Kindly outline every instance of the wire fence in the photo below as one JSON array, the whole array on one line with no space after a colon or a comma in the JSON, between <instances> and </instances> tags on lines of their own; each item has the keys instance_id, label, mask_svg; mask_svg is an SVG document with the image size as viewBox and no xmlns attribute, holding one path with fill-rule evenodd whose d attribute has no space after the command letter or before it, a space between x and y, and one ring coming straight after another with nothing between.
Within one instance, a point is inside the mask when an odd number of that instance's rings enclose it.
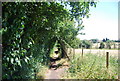
<instances>
[{"instance_id":1,"label":"wire fence","mask_svg":"<svg viewBox=\"0 0 120 81\"><path fill-rule=\"evenodd\" d=\"M114 58L118 59L118 50L112 50L98 49L79 49L67 48L67 52L68 56L72 59L71 60L75 58L75 56L78 56L84 58L85 56L85 54L93 54L99 57L102 57L100 56L105 57L106 61L105 60L106 68L110 67L109 66L110 57L114 57Z\"/></svg>"},{"instance_id":2,"label":"wire fence","mask_svg":"<svg viewBox=\"0 0 120 81\"><path fill-rule=\"evenodd\" d=\"M109 55L113 57L116 57L117 59L118 55L118 50L112 50L98 49L75 49L75 54L95 54L99 56L105 56L107 51L108 53L109 51Z\"/></svg>"}]
</instances>

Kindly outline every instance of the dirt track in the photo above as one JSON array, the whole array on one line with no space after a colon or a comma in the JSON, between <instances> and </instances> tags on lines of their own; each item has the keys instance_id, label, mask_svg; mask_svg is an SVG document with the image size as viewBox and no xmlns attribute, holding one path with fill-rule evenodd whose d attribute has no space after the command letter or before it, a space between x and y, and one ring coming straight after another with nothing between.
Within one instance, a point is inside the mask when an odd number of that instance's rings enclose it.
<instances>
[{"instance_id":1,"label":"dirt track","mask_svg":"<svg viewBox=\"0 0 120 81\"><path fill-rule=\"evenodd\" d=\"M100 56L102 55L106 55L106 52L109 52L109 55L113 57L118 57L118 50L111 50L99 49L83 49L83 53L85 54L89 53L96 54ZM75 49L75 53L77 54L82 53L82 49ZM119 50L119 52L120 52L120 51Z\"/></svg>"},{"instance_id":2,"label":"dirt track","mask_svg":"<svg viewBox=\"0 0 120 81\"><path fill-rule=\"evenodd\" d=\"M56 69L58 70L50 69L49 69L45 76L46 76L45 79L60 79L63 73L64 75L65 71L66 69L67 71L68 67L62 67L60 68Z\"/></svg>"}]
</instances>

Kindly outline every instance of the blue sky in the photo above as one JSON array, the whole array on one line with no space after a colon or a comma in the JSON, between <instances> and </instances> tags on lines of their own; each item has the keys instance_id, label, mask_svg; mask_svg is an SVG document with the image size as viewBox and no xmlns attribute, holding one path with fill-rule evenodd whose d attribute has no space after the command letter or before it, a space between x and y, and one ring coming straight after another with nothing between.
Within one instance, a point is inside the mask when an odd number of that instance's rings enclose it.
<instances>
[{"instance_id":1,"label":"blue sky","mask_svg":"<svg viewBox=\"0 0 120 81\"><path fill-rule=\"evenodd\" d=\"M96 38L102 40L104 38L108 38L113 40L117 40L118 38L118 2L113 0L114 1L101 1L97 3L96 8L92 7L90 9L90 14L91 14L89 18L88 19L86 18L83 19L84 30L83 30L79 32L83 32L86 34L84 35L78 35L77 37L81 39L92 39Z\"/></svg>"}]
</instances>

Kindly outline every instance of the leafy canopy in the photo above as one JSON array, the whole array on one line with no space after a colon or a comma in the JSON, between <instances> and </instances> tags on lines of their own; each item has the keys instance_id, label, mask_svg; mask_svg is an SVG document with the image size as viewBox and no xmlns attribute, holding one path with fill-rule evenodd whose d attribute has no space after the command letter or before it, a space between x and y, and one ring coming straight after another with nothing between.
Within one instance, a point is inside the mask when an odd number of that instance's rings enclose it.
<instances>
[{"instance_id":1,"label":"leafy canopy","mask_svg":"<svg viewBox=\"0 0 120 81\"><path fill-rule=\"evenodd\" d=\"M63 40L72 45L73 40L77 37L76 36L83 26L82 25L82 18L86 16L87 18L89 15L89 8L90 6L94 6L97 4L93 2L44 2L38 2L40 3L34 2L28 2L30 3L22 2L3 2L2 5L2 13L3 11L2 19L2 23L3 27L0 31L2 32L3 42L2 41L3 47L3 79L12 79L35 78L30 74L34 73L34 69L38 69L37 65L39 64L37 63L42 63L39 65L46 65L49 59L49 54L57 40ZM78 21L79 26L75 28L74 20ZM68 9L67 6L71 6Z\"/></svg>"}]
</instances>

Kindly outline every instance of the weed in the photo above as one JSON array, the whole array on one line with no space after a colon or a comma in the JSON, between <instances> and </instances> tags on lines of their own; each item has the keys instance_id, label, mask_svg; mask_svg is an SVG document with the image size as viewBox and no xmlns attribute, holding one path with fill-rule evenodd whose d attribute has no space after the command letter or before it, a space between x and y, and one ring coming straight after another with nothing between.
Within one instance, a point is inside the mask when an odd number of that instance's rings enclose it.
<instances>
[{"instance_id":1,"label":"weed","mask_svg":"<svg viewBox=\"0 0 120 81\"><path fill-rule=\"evenodd\" d=\"M79 55L81 54L76 54L75 58L70 62L71 64L69 65L71 65L67 72L67 74L62 78L69 79L67 78L72 79L117 79L118 77L118 59L111 57L109 59L109 67L107 70L106 65L106 57L104 56L99 56L92 54L85 54L83 58L80 56Z\"/></svg>"}]
</instances>

